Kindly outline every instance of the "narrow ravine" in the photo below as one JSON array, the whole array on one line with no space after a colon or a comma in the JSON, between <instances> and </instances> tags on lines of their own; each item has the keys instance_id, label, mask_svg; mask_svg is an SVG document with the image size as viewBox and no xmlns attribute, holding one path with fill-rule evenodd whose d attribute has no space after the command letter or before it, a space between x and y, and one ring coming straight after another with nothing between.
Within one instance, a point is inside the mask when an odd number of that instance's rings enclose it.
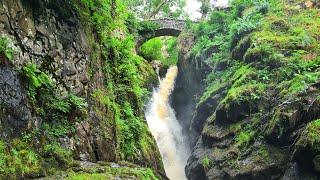
<instances>
[{"instance_id":1,"label":"narrow ravine","mask_svg":"<svg viewBox=\"0 0 320 180\"><path fill-rule=\"evenodd\" d=\"M161 154L163 161L166 173L169 178L173 180L182 180L186 179L184 168L186 164L190 151L187 145L186 138L183 136L181 127L176 118L175 113L173 109L170 105L169 100L171 94L174 88L175 80L179 69L175 66L168 68L168 70L165 78L160 80L160 84L158 88L153 91L153 95L151 101L150 101L146 110L146 116L149 127L152 133L155 138Z\"/></svg>"}]
</instances>

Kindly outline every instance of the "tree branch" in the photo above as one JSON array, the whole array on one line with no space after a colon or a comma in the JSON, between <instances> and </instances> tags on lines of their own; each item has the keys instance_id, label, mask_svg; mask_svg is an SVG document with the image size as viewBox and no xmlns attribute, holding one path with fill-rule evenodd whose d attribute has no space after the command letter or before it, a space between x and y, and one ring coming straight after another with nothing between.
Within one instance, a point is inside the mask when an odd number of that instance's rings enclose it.
<instances>
[{"instance_id":1,"label":"tree branch","mask_svg":"<svg viewBox=\"0 0 320 180\"><path fill-rule=\"evenodd\" d=\"M155 10L151 13L147 19L150 19L158 13L164 4L168 2L170 0L163 0L163 1L159 3Z\"/></svg>"}]
</instances>

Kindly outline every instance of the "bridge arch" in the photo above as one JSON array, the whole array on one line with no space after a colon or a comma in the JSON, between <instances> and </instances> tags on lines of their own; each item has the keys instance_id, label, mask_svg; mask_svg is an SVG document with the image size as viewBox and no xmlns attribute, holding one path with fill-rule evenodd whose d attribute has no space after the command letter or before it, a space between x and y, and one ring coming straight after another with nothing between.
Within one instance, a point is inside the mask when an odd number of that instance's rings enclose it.
<instances>
[{"instance_id":1,"label":"bridge arch","mask_svg":"<svg viewBox=\"0 0 320 180\"><path fill-rule=\"evenodd\" d=\"M158 24L159 26L158 28L151 32L147 32L139 33L139 38L138 36L135 40L136 44L136 49L138 49L143 44L147 41L153 38L163 36L173 36L178 37L179 35L183 30L185 26L186 22L185 20L167 19L159 19L155 20L149 20L149 22L154 22Z\"/></svg>"}]
</instances>

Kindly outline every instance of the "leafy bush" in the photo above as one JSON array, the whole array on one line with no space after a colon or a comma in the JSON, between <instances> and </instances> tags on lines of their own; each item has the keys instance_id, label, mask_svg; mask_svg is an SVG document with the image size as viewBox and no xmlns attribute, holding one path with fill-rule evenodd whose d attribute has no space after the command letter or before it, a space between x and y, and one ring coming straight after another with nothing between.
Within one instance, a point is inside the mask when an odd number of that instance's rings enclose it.
<instances>
[{"instance_id":1,"label":"leafy bush","mask_svg":"<svg viewBox=\"0 0 320 180\"><path fill-rule=\"evenodd\" d=\"M156 22L150 21L142 21L138 23L137 29L139 34L147 33L151 33L156 32L154 31L160 27L160 26L161 25Z\"/></svg>"},{"instance_id":2,"label":"leafy bush","mask_svg":"<svg viewBox=\"0 0 320 180\"><path fill-rule=\"evenodd\" d=\"M252 17L250 16L246 16L242 18L237 20L235 23L231 24L230 29L230 33L232 41L232 47L235 47L235 44L238 42L239 38L240 38L251 32L255 30L259 27L259 23L262 17L262 14L257 14Z\"/></svg>"},{"instance_id":3,"label":"leafy bush","mask_svg":"<svg viewBox=\"0 0 320 180\"><path fill-rule=\"evenodd\" d=\"M177 38L175 37L170 37L170 38L165 40L165 49L168 55L163 59L164 64L169 65L176 65L178 61L178 49Z\"/></svg>"},{"instance_id":4,"label":"leafy bush","mask_svg":"<svg viewBox=\"0 0 320 180\"><path fill-rule=\"evenodd\" d=\"M162 48L164 44L160 38L153 38L142 45L139 49L140 54L146 59L149 61L156 60L162 60L164 59L162 53Z\"/></svg>"},{"instance_id":5,"label":"leafy bush","mask_svg":"<svg viewBox=\"0 0 320 180\"><path fill-rule=\"evenodd\" d=\"M125 102L124 104L124 108L122 110L122 116L123 120L119 119L117 123L117 127L119 128L120 134L120 142L122 157L125 158L130 158L134 159L135 157L134 156L137 152L139 147L141 149L139 141L143 139L142 137L146 135L144 134L148 131L146 125L147 124L144 124L142 119L137 117L134 115L135 113L131 106L129 102Z\"/></svg>"}]
</instances>

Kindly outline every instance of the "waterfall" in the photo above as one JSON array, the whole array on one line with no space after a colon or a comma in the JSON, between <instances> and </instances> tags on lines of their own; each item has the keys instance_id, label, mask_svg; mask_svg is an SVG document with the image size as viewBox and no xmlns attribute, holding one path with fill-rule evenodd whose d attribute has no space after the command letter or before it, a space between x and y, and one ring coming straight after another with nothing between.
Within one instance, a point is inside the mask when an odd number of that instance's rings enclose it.
<instances>
[{"instance_id":1,"label":"waterfall","mask_svg":"<svg viewBox=\"0 0 320 180\"><path fill-rule=\"evenodd\" d=\"M173 92L176 77L179 69L175 66L168 68L168 70L165 78L160 80L160 84L158 88L154 90L152 98L147 107L146 113L146 117L150 130L155 138L161 155L163 160L165 170L168 177L173 180L185 180L186 178L184 168L187 162L190 151L186 142L186 140L182 134L182 129L175 116L175 112L170 105L169 100L172 90Z\"/></svg>"}]
</instances>

